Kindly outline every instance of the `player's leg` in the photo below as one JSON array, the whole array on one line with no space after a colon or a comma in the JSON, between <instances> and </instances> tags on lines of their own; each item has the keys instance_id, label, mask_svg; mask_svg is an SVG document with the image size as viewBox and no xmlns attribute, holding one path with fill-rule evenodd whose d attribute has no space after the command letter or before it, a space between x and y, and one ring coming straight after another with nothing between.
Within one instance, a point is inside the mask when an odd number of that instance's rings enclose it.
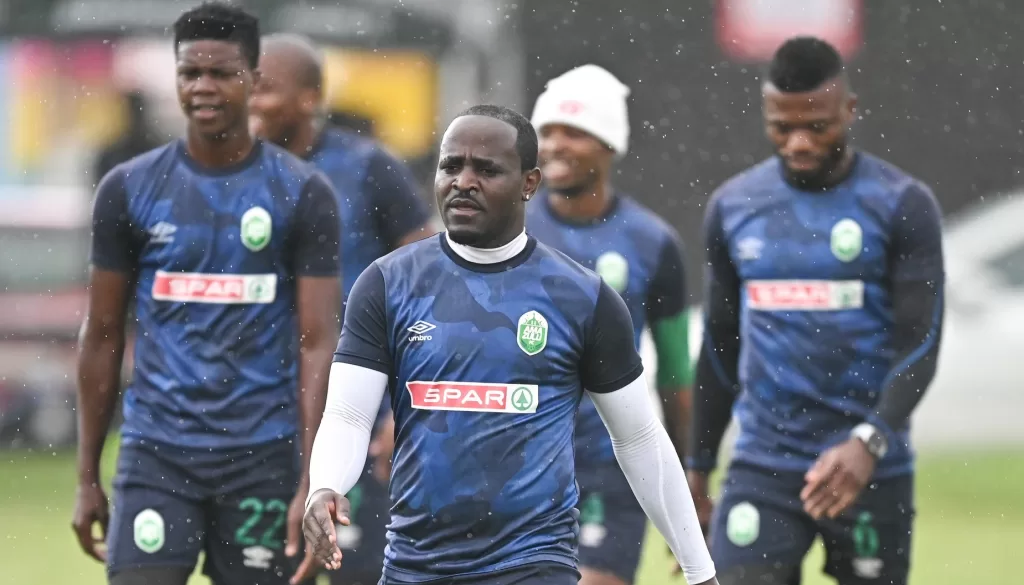
<instances>
[{"instance_id":1,"label":"player's leg","mask_svg":"<svg viewBox=\"0 0 1024 585\"><path fill-rule=\"evenodd\" d=\"M879 481L865 488L855 505L838 519L821 523L821 531L827 553L825 572L835 577L840 585L907 585L909 573L914 509L912 476L908 475Z\"/></svg>"},{"instance_id":2,"label":"player's leg","mask_svg":"<svg viewBox=\"0 0 1024 585\"><path fill-rule=\"evenodd\" d=\"M286 585L303 559L302 553L291 559L285 555L288 509L297 487L299 462L296 448L286 440L267 445L251 448L233 455L225 465L225 474L220 478L221 492L207 503L208 517L206 552L203 570L214 585Z\"/></svg>"},{"instance_id":3,"label":"player's leg","mask_svg":"<svg viewBox=\"0 0 1024 585\"><path fill-rule=\"evenodd\" d=\"M351 525L340 530L338 536L338 542L343 554L343 566L341 570L328 572L331 585L376 585L380 579L384 558L384 550L387 543L386 531L390 515L390 501L387 488L369 473L364 473L360 481L347 496L351 504Z\"/></svg>"},{"instance_id":4,"label":"player's leg","mask_svg":"<svg viewBox=\"0 0 1024 585\"><path fill-rule=\"evenodd\" d=\"M799 585L801 563L816 534L816 527L802 510L799 492L803 484L803 474L775 472L735 463L728 471L712 522L711 535L711 552L721 585Z\"/></svg>"},{"instance_id":5,"label":"player's leg","mask_svg":"<svg viewBox=\"0 0 1024 585\"><path fill-rule=\"evenodd\" d=\"M577 466L577 477L581 489L580 516L579 560L582 585L627 585L633 582L639 564L647 522L647 518L617 463L613 461L604 464L585 464Z\"/></svg>"},{"instance_id":6,"label":"player's leg","mask_svg":"<svg viewBox=\"0 0 1024 585\"><path fill-rule=\"evenodd\" d=\"M144 444L126 444L121 446L114 486L111 518L107 536L108 557L107 568L110 585L185 585L197 561L204 539L204 517L194 483L181 478L188 474Z\"/></svg>"}]
</instances>

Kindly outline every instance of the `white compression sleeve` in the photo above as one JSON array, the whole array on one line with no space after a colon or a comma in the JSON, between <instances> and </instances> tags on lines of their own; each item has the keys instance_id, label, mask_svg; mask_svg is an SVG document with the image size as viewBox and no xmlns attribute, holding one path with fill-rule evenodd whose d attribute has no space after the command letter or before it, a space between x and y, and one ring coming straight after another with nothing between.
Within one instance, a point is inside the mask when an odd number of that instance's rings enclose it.
<instances>
[{"instance_id":1,"label":"white compression sleeve","mask_svg":"<svg viewBox=\"0 0 1024 585\"><path fill-rule=\"evenodd\" d=\"M668 435L655 413L645 377L641 376L624 388L605 394L589 393L611 437L616 458L642 508L664 537L683 570L687 582L693 584L703 583L715 576L715 568L702 533L683 469Z\"/></svg>"},{"instance_id":2,"label":"white compression sleeve","mask_svg":"<svg viewBox=\"0 0 1024 585\"><path fill-rule=\"evenodd\" d=\"M356 484L363 470L371 437L372 427L387 387L388 378L386 374L371 369L344 363L333 363L330 372L326 408L315 438L310 460L310 488L306 503L307 509L311 498L318 490L329 489L344 495Z\"/></svg>"}]
</instances>

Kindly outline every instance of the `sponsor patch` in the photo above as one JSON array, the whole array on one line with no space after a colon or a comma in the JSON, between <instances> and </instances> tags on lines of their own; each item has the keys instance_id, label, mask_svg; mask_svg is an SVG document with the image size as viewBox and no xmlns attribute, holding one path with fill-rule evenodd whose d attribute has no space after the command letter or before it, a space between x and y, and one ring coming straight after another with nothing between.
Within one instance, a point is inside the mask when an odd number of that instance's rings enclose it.
<instances>
[{"instance_id":1,"label":"sponsor patch","mask_svg":"<svg viewBox=\"0 0 1024 585\"><path fill-rule=\"evenodd\" d=\"M428 410L468 411L523 414L536 412L539 400L538 386L526 384L508 384L410 381L406 384L409 391L413 408Z\"/></svg>"},{"instance_id":2,"label":"sponsor patch","mask_svg":"<svg viewBox=\"0 0 1024 585\"><path fill-rule=\"evenodd\" d=\"M747 306L753 310L766 311L827 311L857 309L863 308L864 284L861 280L840 281L777 280L746 281Z\"/></svg>"},{"instance_id":3,"label":"sponsor patch","mask_svg":"<svg viewBox=\"0 0 1024 585\"><path fill-rule=\"evenodd\" d=\"M223 274L180 273L157 271L155 275L152 290L152 297L156 300L175 302L223 304L268 304L276 299L277 274L249 274L245 275Z\"/></svg>"}]
</instances>

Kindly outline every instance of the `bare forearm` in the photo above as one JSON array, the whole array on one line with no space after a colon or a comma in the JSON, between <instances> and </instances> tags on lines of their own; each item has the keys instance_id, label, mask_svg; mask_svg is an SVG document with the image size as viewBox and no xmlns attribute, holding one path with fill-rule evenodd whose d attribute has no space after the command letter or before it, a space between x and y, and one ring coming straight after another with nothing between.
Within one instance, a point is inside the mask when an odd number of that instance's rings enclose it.
<instances>
[{"instance_id":1,"label":"bare forearm","mask_svg":"<svg viewBox=\"0 0 1024 585\"><path fill-rule=\"evenodd\" d=\"M659 388L659 395L661 396L665 427L675 450L681 462L685 460L687 438L690 431L692 400L690 388Z\"/></svg>"},{"instance_id":2,"label":"bare forearm","mask_svg":"<svg viewBox=\"0 0 1024 585\"><path fill-rule=\"evenodd\" d=\"M299 407L300 423L300 437L302 470L300 481L301 487L308 487L309 479L309 466L313 443L325 409L327 393L327 384L334 348L328 337L324 336L324 340L302 348L302 358L299 375L300 381Z\"/></svg>"},{"instance_id":3,"label":"bare forearm","mask_svg":"<svg viewBox=\"0 0 1024 585\"><path fill-rule=\"evenodd\" d=\"M78 413L78 476L81 483L93 484L100 481L100 462L103 448L117 402L124 345L124 334L108 333L99 340L84 338L80 349L78 363Z\"/></svg>"}]
</instances>

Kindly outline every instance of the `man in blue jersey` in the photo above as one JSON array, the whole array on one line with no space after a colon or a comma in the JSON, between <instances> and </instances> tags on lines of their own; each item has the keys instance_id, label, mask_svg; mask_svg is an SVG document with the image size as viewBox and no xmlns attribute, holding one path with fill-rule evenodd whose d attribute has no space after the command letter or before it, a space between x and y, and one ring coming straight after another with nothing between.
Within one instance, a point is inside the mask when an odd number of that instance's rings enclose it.
<instances>
[{"instance_id":1,"label":"man in blue jersey","mask_svg":"<svg viewBox=\"0 0 1024 585\"><path fill-rule=\"evenodd\" d=\"M428 208L416 193L416 187L407 168L372 140L342 129L327 127L323 82L322 57L312 43L297 34L275 34L263 38L260 65L261 76L250 101L251 121L261 135L312 163L325 173L335 188L343 227L341 252L345 293L370 263L392 250L432 234ZM353 525L345 528L339 543L346 554L346 570L330 573L333 585L377 585L383 563L390 504L387 493L390 450L382 447L369 462L364 474L348 496L353 505ZM393 426L390 413L383 409L377 420L374 445L390 446Z\"/></svg>"},{"instance_id":2,"label":"man in blue jersey","mask_svg":"<svg viewBox=\"0 0 1024 585\"><path fill-rule=\"evenodd\" d=\"M569 584L577 582L576 551L579 532L573 444L575 413L586 389L607 426L619 462L639 501L680 559L690 583L717 583L679 460L651 402L635 343L631 318L623 300L596 275L525 233L525 206L540 184L536 134L526 118L499 106L474 106L455 119L443 136L435 182L435 195L447 232L403 248L371 264L353 286L330 379L328 403L316 440L311 468L312 487L303 528L319 559L335 570L342 564L335 524L349 524L347 494L361 474L373 419L388 386L395 415L396 443L390 490L393 504L382 584L431 583Z\"/></svg>"},{"instance_id":3,"label":"man in blue jersey","mask_svg":"<svg viewBox=\"0 0 1024 585\"><path fill-rule=\"evenodd\" d=\"M681 462L689 410L690 363L684 268L678 235L657 216L623 193L616 191L610 183L613 161L627 152L629 129L627 104L628 88L607 71L595 65L583 65L551 80L535 104L532 121L539 135L539 153L545 186L527 209L527 233L598 273L607 285L621 295L629 308L637 347L644 327L650 325L658 357L657 388L662 397L666 426ZM611 440L591 400L584 398L578 415L575 444L578 480L581 491L581 527L579 555L583 585L611 585L632 583L639 564L647 519L616 461Z\"/></svg>"},{"instance_id":4,"label":"man in blue jersey","mask_svg":"<svg viewBox=\"0 0 1024 585\"><path fill-rule=\"evenodd\" d=\"M724 584L799 583L802 558L818 534L828 550L825 571L844 585L867 583L906 585L909 568L913 499L913 458L909 442L909 417L934 375L942 322L944 278L939 206L928 187L890 164L846 145L856 105L840 56L829 44L805 36L784 43L775 55L762 88L766 129L777 155L729 180L714 194L707 208L705 235L708 256L706 333L697 368L690 485L699 508L708 509L708 475L715 466L719 443L732 413L740 425L735 451L711 525L712 550Z\"/></svg>"},{"instance_id":5,"label":"man in blue jersey","mask_svg":"<svg viewBox=\"0 0 1024 585\"><path fill-rule=\"evenodd\" d=\"M99 183L94 209L89 308L82 330L79 363L79 480L74 527L84 551L107 564L110 584L185 585L200 552L205 551L205 571L216 585L281 584L300 581L317 569L310 556L297 571L283 553L290 508L301 513L308 488L308 457L325 401L326 383L340 303L337 202L325 178L283 149L251 139L246 102L258 76L259 38L258 20L238 8L212 2L184 13L174 25L178 97L187 120L186 137L114 167ZM109 518L99 467L103 444L116 403L129 299L135 296L134 376L125 394L121 449L114 485L114 514ZM98 522L107 547L91 533Z\"/></svg>"}]
</instances>

